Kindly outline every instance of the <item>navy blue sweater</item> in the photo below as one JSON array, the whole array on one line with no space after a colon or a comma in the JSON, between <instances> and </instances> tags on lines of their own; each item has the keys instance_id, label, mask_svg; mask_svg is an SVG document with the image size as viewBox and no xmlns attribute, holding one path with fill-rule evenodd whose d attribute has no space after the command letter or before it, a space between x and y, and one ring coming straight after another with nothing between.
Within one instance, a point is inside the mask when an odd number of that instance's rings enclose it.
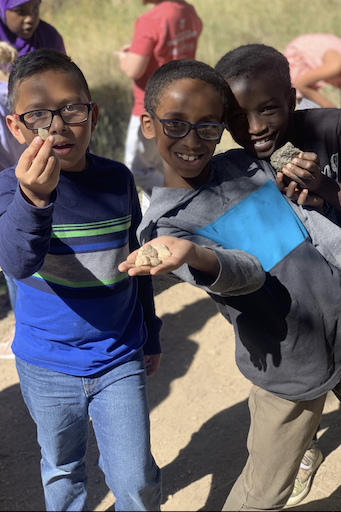
<instances>
[{"instance_id":1,"label":"navy blue sweater","mask_svg":"<svg viewBox=\"0 0 341 512\"><path fill-rule=\"evenodd\" d=\"M49 205L39 209L25 201L19 189L14 167L0 173L0 265L5 273L17 280L16 330L13 351L17 356L30 363L71 375L86 376L105 371L128 360L143 346L146 354L160 353L159 334L161 322L155 315L151 278L147 277L133 278L119 272L117 267L137 245L136 229L141 219L140 205L131 172L121 163L87 154L88 168L81 172L61 172L60 181Z\"/></svg>"}]
</instances>

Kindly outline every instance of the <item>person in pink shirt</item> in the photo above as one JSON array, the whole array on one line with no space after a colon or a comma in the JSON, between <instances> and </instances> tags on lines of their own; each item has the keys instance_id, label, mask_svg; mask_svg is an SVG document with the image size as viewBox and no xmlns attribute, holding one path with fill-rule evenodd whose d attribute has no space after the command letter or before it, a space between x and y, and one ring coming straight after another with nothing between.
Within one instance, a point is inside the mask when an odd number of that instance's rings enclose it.
<instances>
[{"instance_id":1,"label":"person in pink shirt","mask_svg":"<svg viewBox=\"0 0 341 512\"><path fill-rule=\"evenodd\" d=\"M296 88L297 98L299 101L298 108L316 108L323 107L332 108L336 106L323 95L320 91L326 84L330 84L337 88L341 88L341 38L331 34L317 33L300 35L289 43L283 52L289 63L292 86Z\"/></svg>"},{"instance_id":2,"label":"person in pink shirt","mask_svg":"<svg viewBox=\"0 0 341 512\"><path fill-rule=\"evenodd\" d=\"M131 43L121 48L116 54L119 58L121 70L133 81L134 103L128 129L125 148L125 164L131 171L137 184L149 197L154 186L162 186L163 180L163 168L162 161L154 141L145 139L140 128L140 116L144 111L144 91L149 78L157 68L172 60L183 59L194 59L196 54L198 39L202 30L202 23L193 6L189 4L184 0L143 0L143 4L151 3L156 5L137 19Z\"/></svg>"}]
</instances>

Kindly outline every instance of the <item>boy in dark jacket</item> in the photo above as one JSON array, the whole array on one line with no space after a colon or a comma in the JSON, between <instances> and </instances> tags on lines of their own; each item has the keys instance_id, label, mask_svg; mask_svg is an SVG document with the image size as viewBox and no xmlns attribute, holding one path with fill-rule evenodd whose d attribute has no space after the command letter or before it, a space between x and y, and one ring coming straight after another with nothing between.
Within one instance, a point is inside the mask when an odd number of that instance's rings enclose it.
<instances>
[{"instance_id":1,"label":"boy in dark jacket","mask_svg":"<svg viewBox=\"0 0 341 512\"><path fill-rule=\"evenodd\" d=\"M249 401L251 423L248 442L249 456L247 463L226 501L224 510L277 509L284 507L291 493L301 460L318 426L327 392L338 385L341 375L340 306L341 248L331 244L341 233L339 228L319 213L294 204L277 189L272 167L242 150L234 150L211 158L223 132L226 113L233 98L222 77L206 64L195 61L183 61L166 64L153 74L147 85L145 99L146 112L140 117L144 136L155 139L164 162L164 188L154 188L150 205L138 230L141 243L166 244L172 254L161 265L135 267L136 250L118 268L132 275L157 274L173 271L184 280L207 291L223 314L233 325L236 337L236 359L239 369L253 384Z\"/></svg>"}]
</instances>

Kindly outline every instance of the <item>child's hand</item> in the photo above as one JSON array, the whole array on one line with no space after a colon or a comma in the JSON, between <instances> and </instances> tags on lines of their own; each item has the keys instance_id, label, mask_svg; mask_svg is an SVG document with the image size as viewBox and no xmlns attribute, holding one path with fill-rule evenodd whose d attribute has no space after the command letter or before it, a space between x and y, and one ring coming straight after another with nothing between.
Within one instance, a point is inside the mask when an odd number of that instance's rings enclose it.
<instances>
[{"instance_id":1,"label":"child's hand","mask_svg":"<svg viewBox=\"0 0 341 512\"><path fill-rule=\"evenodd\" d=\"M324 200L316 194L310 193L317 190L320 187L323 177L321 172L318 158L315 153L300 153L299 157L294 158L292 162L287 164L282 171L277 173L276 180L277 187L290 198L295 201L300 205L312 206L317 209L323 206Z\"/></svg>"},{"instance_id":2,"label":"child's hand","mask_svg":"<svg viewBox=\"0 0 341 512\"><path fill-rule=\"evenodd\" d=\"M295 158L282 169L283 174L295 182L302 189L307 189L311 192L317 192L321 185L323 178L323 174L321 173L320 164L318 157L315 153L303 152Z\"/></svg>"},{"instance_id":3,"label":"child's hand","mask_svg":"<svg viewBox=\"0 0 341 512\"><path fill-rule=\"evenodd\" d=\"M129 276L144 275L149 275L165 274L171 272L186 263L189 256L193 249L193 243L187 240L169 236L162 236L152 240L149 244L152 245L163 244L167 246L171 252L171 256L162 263L156 266L148 265L137 267L135 265L138 250L134 251L128 256L127 260L121 263L118 267L120 272L128 272Z\"/></svg>"},{"instance_id":4,"label":"child's hand","mask_svg":"<svg viewBox=\"0 0 341 512\"><path fill-rule=\"evenodd\" d=\"M161 358L161 354L156 354L152 355L145 355L144 358L145 365L147 377L148 377L154 374L159 368Z\"/></svg>"},{"instance_id":5,"label":"child's hand","mask_svg":"<svg viewBox=\"0 0 341 512\"><path fill-rule=\"evenodd\" d=\"M295 181L291 181L281 172L279 172L276 177L276 184L280 191L284 194L291 199L295 201L300 205L310 206L316 209L322 208L324 202L323 198L320 197L314 194L310 193L308 189L301 189Z\"/></svg>"},{"instance_id":6,"label":"child's hand","mask_svg":"<svg viewBox=\"0 0 341 512\"><path fill-rule=\"evenodd\" d=\"M38 207L43 207L49 204L51 192L55 189L59 181L60 169L59 159L54 155L53 148L54 138L50 135L45 142L41 137L36 137L22 154L18 162L16 169L16 176L20 184L21 190L27 201Z\"/></svg>"}]
</instances>

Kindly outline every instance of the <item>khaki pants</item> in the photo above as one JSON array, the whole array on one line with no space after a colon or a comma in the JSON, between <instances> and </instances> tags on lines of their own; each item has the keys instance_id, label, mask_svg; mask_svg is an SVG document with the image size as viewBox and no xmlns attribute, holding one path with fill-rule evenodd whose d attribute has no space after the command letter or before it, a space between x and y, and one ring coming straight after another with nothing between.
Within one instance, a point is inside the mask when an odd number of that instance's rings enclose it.
<instances>
[{"instance_id":1,"label":"khaki pants","mask_svg":"<svg viewBox=\"0 0 341 512\"><path fill-rule=\"evenodd\" d=\"M318 428L323 410L326 394L316 399L308 401L291 401L283 399L254 385L250 391L249 406L251 421L247 444L249 456L244 469L234 485L223 507L223 511L281 510L285 505L291 494L301 460L313 437Z\"/></svg>"}]
</instances>

